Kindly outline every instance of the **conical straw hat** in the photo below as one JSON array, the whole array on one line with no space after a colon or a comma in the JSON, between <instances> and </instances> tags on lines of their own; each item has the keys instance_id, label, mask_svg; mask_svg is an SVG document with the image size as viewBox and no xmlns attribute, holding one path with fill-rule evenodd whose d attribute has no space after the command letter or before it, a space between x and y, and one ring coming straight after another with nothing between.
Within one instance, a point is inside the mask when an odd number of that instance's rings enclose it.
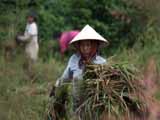
<instances>
[{"instance_id":1,"label":"conical straw hat","mask_svg":"<svg viewBox=\"0 0 160 120\"><path fill-rule=\"evenodd\" d=\"M92 26L87 25L80 31L81 32L77 34L70 42L70 44L75 43L78 41L87 40L96 40L101 42L109 44L108 43L108 41L104 38L91 27Z\"/></svg>"}]
</instances>

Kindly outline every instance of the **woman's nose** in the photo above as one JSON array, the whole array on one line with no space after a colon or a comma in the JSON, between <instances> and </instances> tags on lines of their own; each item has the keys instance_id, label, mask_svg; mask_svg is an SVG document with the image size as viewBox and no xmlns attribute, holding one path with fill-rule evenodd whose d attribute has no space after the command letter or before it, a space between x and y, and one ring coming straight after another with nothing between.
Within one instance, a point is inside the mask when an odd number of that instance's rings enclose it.
<instances>
[{"instance_id":1,"label":"woman's nose","mask_svg":"<svg viewBox=\"0 0 160 120\"><path fill-rule=\"evenodd\" d=\"M84 46L84 50L88 49L87 48L87 46Z\"/></svg>"},{"instance_id":2,"label":"woman's nose","mask_svg":"<svg viewBox=\"0 0 160 120\"><path fill-rule=\"evenodd\" d=\"M84 45L84 50L88 50L90 48L86 45Z\"/></svg>"}]
</instances>

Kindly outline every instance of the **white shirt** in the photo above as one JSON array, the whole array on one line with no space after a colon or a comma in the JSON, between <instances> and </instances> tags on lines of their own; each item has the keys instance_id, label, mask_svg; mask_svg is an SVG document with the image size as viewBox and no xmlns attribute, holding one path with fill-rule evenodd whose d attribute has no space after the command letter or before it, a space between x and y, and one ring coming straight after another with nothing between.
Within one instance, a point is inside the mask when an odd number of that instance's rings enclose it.
<instances>
[{"instance_id":1,"label":"white shirt","mask_svg":"<svg viewBox=\"0 0 160 120\"><path fill-rule=\"evenodd\" d=\"M23 36L19 36L18 38L20 38L18 39L27 43L25 49L25 51L28 57L34 61L36 61L38 57L39 46L38 43L38 30L37 26L35 22L31 22L33 23L27 23L25 31Z\"/></svg>"},{"instance_id":2,"label":"white shirt","mask_svg":"<svg viewBox=\"0 0 160 120\"><path fill-rule=\"evenodd\" d=\"M34 37L32 38L34 42L37 42L38 38L37 40L38 32L37 28L38 30L36 23L34 22L30 24L28 23L27 23L24 35L27 36L28 35Z\"/></svg>"},{"instance_id":3,"label":"white shirt","mask_svg":"<svg viewBox=\"0 0 160 120\"><path fill-rule=\"evenodd\" d=\"M36 35L38 34L37 27L36 23L34 21L33 23L29 24L31 23L27 23L25 31L25 34Z\"/></svg>"}]
</instances>

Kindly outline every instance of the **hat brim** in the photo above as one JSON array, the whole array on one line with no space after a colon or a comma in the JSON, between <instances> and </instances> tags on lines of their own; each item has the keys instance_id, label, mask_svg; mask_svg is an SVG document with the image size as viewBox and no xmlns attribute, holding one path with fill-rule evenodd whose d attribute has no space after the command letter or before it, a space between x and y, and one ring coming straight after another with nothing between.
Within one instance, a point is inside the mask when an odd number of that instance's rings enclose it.
<instances>
[{"instance_id":1,"label":"hat brim","mask_svg":"<svg viewBox=\"0 0 160 120\"><path fill-rule=\"evenodd\" d=\"M106 42L95 39L80 39L82 40L78 40L72 43L71 44L70 42L69 49L77 49L75 50L79 49L79 42L89 40L97 42L99 45L98 44L98 49L101 49L105 47L109 46L109 42L108 41Z\"/></svg>"}]
</instances>

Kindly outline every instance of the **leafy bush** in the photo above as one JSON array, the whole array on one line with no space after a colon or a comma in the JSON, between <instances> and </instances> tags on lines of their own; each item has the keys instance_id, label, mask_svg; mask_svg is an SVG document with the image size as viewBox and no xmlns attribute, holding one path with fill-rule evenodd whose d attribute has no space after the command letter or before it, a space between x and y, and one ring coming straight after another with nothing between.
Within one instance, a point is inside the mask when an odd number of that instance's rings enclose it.
<instances>
[{"instance_id":1,"label":"leafy bush","mask_svg":"<svg viewBox=\"0 0 160 120\"><path fill-rule=\"evenodd\" d=\"M46 1L40 0L36 0L31 1L29 0L25 1L19 0L14 1L10 0L3 0L1 6L2 12L0 16L1 20L1 27L3 23L4 28L8 28L0 35L0 40L9 39L13 39L15 35L18 31L24 31L25 24L26 20L25 20L27 13L31 10L37 11L38 17L39 37L41 42L46 42L56 36L57 40L61 32L73 29L81 29L85 24L89 24L94 27L97 31L110 41L110 47L105 51L105 55L107 53L112 53L113 50L122 45L126 45L132 47L135 42L137 33L142 31L143 25L145 19L141 19L146 15L138 10L135 5L129 4L129 2L118 0L109 0L107 1L103 0L99 1L95 0L90 1L88 0L80 0L82 1L70 0L63 1L57 0L54 1L50 0ZM11 36L8 38L6 37Z\"/></svg>"}]
</instances>

